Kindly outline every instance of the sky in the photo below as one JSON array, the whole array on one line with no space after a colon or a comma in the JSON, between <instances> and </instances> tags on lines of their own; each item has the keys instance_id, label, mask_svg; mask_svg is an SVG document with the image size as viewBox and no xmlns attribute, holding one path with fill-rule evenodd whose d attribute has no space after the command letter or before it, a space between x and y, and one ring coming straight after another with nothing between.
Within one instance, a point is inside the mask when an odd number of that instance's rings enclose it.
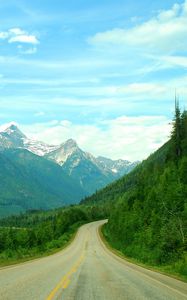
<instances>
[{"instance_id":1,"label":"sky","mask_svg":"<svg viewBox=\"0 0 187 300\"><path fill-rule=\"evenodd\" d=\"M187 101L187 1L159 0L155 1L141 0L128 1L124 0L97 0L93 1L77 0L72 1L56 0L26 0L0 0L0 126L13 121L30 137L52 144L59 144L70 138L74 138L82 149L92 153L96 156L101 155L115 159L124 158L132 161L144 159L169 139L174 109L175 89L179 97L181 109L185 108Z\"/></svg>"}]
</instances>

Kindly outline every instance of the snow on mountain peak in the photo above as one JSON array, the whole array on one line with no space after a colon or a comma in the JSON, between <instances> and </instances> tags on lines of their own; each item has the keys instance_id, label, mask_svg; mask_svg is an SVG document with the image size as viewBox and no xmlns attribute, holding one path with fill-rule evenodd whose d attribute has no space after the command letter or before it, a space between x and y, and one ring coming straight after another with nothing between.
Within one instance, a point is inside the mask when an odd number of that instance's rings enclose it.
<instances>
[{"instance_id":1,"label":"snow on mountain peak","mask_svg":"<svg viewBox=\"0 0 187 300\"><path fill-rule=\"evenodd\" d=\"M0 132L2 135L6 135L6 136L8 135L9 137L15 139L13 140L17 139L17 142L20 138L20 140L26 138L26 136L22 133L18 127L18 125L14 122L12 122L10 123L0 127Z\"/></svg>"},{"instance_id":2,"label":"snow on mountain peak","mask_svg":"<svg viewBox=\"0 0 187 300\"><path fill-rule=\"evenodd\" d=\"M13 122L0 127L0 149L13 148L18 148L25 149L39 156L44 156L48 159L54 160L57 163L62 166L67 162L66 169L68 165L69 173L83 163L89 169L90 164L99 170L106 176L118 177L123 175L133 169L137 163L132 163L128 161L120 159L114 160L101 156L96 158L91 154L80 149L78 145L75 140L71 138L66 141L60 145L49 145L43 142L34 140L26 137L19 129L17 124Z\"/></svg>"},{"instance_id":3,"label":"snow on mountain peak","mask_svg":"<svg viewBox=\"0 0 187 300\"><path fill-rule=\"evenodd\" d=\"M58 164L63 165L68 158L69 157L75 152L77 151L81 151L78 146L75 140L71 139L68 139L67 141L62 144L53 151L50 151L50 152L47 156L51 159L55 160Z\"/></svg>"},{"instance_id":4,"label":"snow on mountain peak","mask_svg":"<svg viewBox=\"0 0 187 300\"><path fill-rule=\"evenodd\" d=\"M59 147L60 146L50 145L46 144L46 143L26 138L25 140L24 138L24 148L25 148L31 152L37 155L42 156L43 156L49 153L58 149Z\"/></svg>"},{"instance_id":5,"label":"snow on mountain peak","mask_svg":"<svg viewBox=\"0 0 187 300\"><path fill-rule=\"evenodd\" d=\"M33 140L26 137L20 130L15 122L11 122L0 127L0 138L1 140L0 145L0 149L7 148L21 148L26 149L31 152L37 155L42 156L52 151L56 150L59 146L48 145L42 142Z\"/></svg>"},{"instance_id":6,"label":"snow on mountain peak","mask_svg":"<svg viewBox=\"0 0 187 300\"><path fill-rule=\"evenodd\" d=\"M1 133L4 132L8 132L6 133L13 131L20 130L18 128L18 124L14 122L11 122L0 126L0 131Z\"/></svg>"}]
</instances>

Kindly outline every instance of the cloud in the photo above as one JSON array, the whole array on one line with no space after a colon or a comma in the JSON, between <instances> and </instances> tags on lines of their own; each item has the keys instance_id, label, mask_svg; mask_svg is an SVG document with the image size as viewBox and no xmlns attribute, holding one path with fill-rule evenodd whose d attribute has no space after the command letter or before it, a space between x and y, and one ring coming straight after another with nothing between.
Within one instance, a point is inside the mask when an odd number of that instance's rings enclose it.
<instances>
[{"instance_id":1,"label":"cloud","mask_svg":"<svg viewBox=\"0 0 187 300\"><path fill-rule=\"evenodd\" d=\"M143 159L160 147L163 143L167 141L170 134L171 125L169 125L170 120L163 116L140 116L134 117L123 116L91 125L87 124L75 124L67 120L57 121L55 120L50 122L34 124L21 127L27 135L35 139L42 140L51 144L59 144L70 138L74 138L83 150L87 151L97 156L101 155L115 159L123 158L131 160L131 161Z\"/></svg>"},{"instance_id":2,"label":"cloud","mask_svg":"<svg viewBox=\"0 0 187 300\"><path fill-rule=\"evenodd\" d=\"M67 120L64 120L60 122L61 125L65 127L69 127L73 124L71 122Z\"/></svg>"},{"instance_id":3,"label":"cloud","mask_svg":"<svg viewBox=\"0 0 187 300\"><path fill-rule=\"evenodd\" d=\"M153 97L160 95L167 92L167 89L165 85L164 87L164 84L151 83L145 82L141 82L143 83L134 83L124 86L119 87L116 89L116 93L129 94L133 95L137 95L141 97L143 93L144 100L145 99L151 95Z\"/></svg>"},{"instance_id":4,"label":"cloud","mask_svg":"<svg viewBox=\"0 0 187 300\"><path fill-rule=\"evenodd\" d=\"M9 43L23 43L36 45L39 44L39 41L36 35L28 33L28 32L19 28L12 28L5 32L0 32L0 39L8 40Z\"/></svg>"},{"instance_id":5,"label":"cloud","mask_svg":"<svg viewBox=\"0 0 187 300\"><path fill-rule=\"evenodd\" d=\"M17 42L22 43L37 44L39 43L37 39L34 35L25 35L27 34L23 35L14 36L9 39L9 43L13 43Z\"/></svg>"},{"instance_id":6,"label":"cloud","mask_svg":"<svg viewBox=\"0 0 187 300\"><path fill-rule=\"evenodd\" d=\"M25 33L25 31L19 28L11 28L13 29L9 29L9 33L11 33L17 35L24 35Z\"/></svg>"},{"instance_id":7,"label":"cloud","mask_svg":"<svg viewBox=\"0 0 187 300\"><path fill-rule=\"evenodd\" d=\"M37 112L33 115L36 117L40 117L45 115L46 114L42 111L38 112Z\"/></svg>"},{"instance_id":8,"label":"cloud","mask_svg":"<svg viewBox=\"0 0 187 300\"><path fill-rule=\"evenodd\" d=\"M187 0L182 4L174 4L170 10L164 11L159 12L155 17L141 24L127 29L121 28L115 28L111 30L103 32L100 32L93 36L88 39L89 43L96 45L118 45L126 47L135 47L144 50L145 52L150 51L154 53L160 52L169 52L184 51L187 46Z\"/></svg>"},{"instance_id":9,"label":"cloud","mask_svg":"<svg viewBox=\"0 0 187 300\"><path fill-rule=\"evenodd\" d=\"M175 66L185 68L187 68L187 57L183 56L163 56L165 57L160 57L160 60L163 62L168 63L169 66Z\"/></svg>"}]
</instances>

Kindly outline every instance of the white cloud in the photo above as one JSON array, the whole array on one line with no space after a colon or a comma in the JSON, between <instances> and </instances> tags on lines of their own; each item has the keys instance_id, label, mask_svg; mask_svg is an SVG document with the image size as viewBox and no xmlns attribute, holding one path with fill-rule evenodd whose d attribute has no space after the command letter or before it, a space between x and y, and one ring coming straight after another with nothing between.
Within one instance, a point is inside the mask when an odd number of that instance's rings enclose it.
<instances>
[{"instance_id":1,"label":"white cloud","mask_svg":"<svg viewBox=\"0 0 187 300\"><path fill-rule=\"evenodd\" d=\"M55 144L59 144L70 138L74 138L83 150L87 151L97 156L101 155L115 159L122 158L132 160L130 161L139 160L145 158L151 153L161 146L165 142L167 141L170 134L170 129L169 120L163 116L142 116L132 117L122 116L118 118L106 121L94 125L84 124L73 124L67 120L59 121L53 121L49 123L32 124L32 126L22 126L22 128L29 136L39 140L42 140L48 143Z\"/></svg>"},{"instance_id":2,"label":"white cloud","mask_svg":"<svg viewBox=\"0 0 187 300\"><path fill-rule=\"evenodd\" d=\"M187 57L183 56L163 56L165 57L160 57L160 60L164 62L164 63L168 63L169 66L175 66L185 68L187 68Z\"/></svg>"},{"instance_id":3,"label":"white cloud","mask_svg":"<svg viewBox=\"0 0 187 300\"><path fill-rule=\"evenodd\" d=\"M37 40L36 36L32 35L28 35L24 34L25 35L19 35L11 37L8 41L9 43L13 43L17 42L22 43L37 44L39 43L38 38Z\"/></svg>"},{"instance_id":4,"label":"white cloud","mask_svg":"<svg viewBox=\"0 0 187 300\"><path fill-rule=\"evenodd\" d=\"M144 98L150 97L150 95L158 97L158 94L161 94L166 93L167 89L165 85L164 87L164 84L160 84L143 82L141 83L134 83L124 86L122 86L116 89L116 92L119 93L123 93L135 95L139 95L143 94Z\"/></svg>"},{"instance_id":5,"label":"white cloud","mask_svg":"<svg viewBox=\"0 0 187 300\"><path fill-rule=\"evenodd\" d=\"M25 31L19 28L13 28L8 30L10 31L9 32L16 35L24 35L25 33Z\"/></svg>"},{"instance_id":6,"label":"white cloud","mask_svg":"<svg viewBox=\"0 0 187 300\"><path fill-rule=\"evenodd\" d=\"M61 125L65 127L69 127L73 125L72 124L71 122L67 120L64 120L60 122Z\"/></svg>"},{"instance_id":7,"label":"white cloud","mask_svg":"<svg viewBox=\"0 0 187 300\"><path fill-rule=\"evenodd\" d=\"M158 51L174 52L186 49L187 45L187 0L182 4L174 4L170 10L158 12L157 16L141 24L127 29L121 28L115 28L111 30L104 32L97 33L96 35L89 38L89 42L95 45L106 45L104 44L119 45L129 47L136 47L145 51L160 52Z\"/></svg>"},{"instance_id":8,"label":"white cloud","mask_svg":"<svg viewBox=\"0 0 187 300\"><path fill-rule=\"evenodd\" d=\"M12 28L7 31L3 32L0 32L0 39L8 40L9 43L23 43L36 45L39 44L39 41L36 35L28 33L28 32L19 28Z\"/></svg>"},{"instance_id":9,"label":"white cloud","mask_svg":"<svg viewBox=\"0 0 187 300\"><path fill-rule=\"evenodd\" d=\"M45 115L46 114L42 111L38 112L37 112L33 115L36 117L40 117Z\"/></svg>"}]
</instances>

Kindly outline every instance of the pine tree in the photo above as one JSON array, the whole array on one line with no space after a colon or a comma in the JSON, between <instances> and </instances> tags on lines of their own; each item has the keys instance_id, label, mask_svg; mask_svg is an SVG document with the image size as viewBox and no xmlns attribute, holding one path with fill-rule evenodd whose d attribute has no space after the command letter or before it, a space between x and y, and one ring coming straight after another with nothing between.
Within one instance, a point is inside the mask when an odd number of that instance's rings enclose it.
<instances>
[{"instance_id":1,"label":"pine tree","mask_svg":"<svg viewBox=\"0 0 187 300\"><path fill-rule=\"evenodd\" d=\"M181 145L182 137L182 129L181 118L181 114L179 106L179 102L176 96L175 98L175 115L173 125L172 135L171 137L173 142L174 150L174 154L177 160L181 157L182 151Z\"/></svg>"},{"instance_id":2,"label":"pine tree","mask_svg":"<svg viewBox=\"0 0 187 300\"><path fill-rule=\"evenodd\" d=\"M185 155L187 155L187 112L185 109L181 116L181 130L182 140L181 144L182 148L182 153Z\"/></svg>"}]
</instances>

